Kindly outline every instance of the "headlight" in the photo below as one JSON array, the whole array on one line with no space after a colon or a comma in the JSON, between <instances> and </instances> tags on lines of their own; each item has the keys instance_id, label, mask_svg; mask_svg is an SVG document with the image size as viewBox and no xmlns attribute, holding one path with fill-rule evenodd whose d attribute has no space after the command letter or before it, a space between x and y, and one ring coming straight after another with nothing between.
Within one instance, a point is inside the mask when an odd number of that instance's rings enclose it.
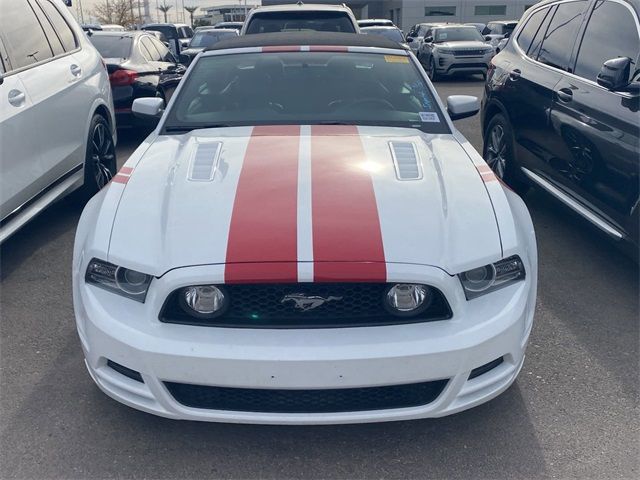
<instances>
[{"instance_id":1,"label":"headlight","mask_svg":"<svg viewBox=\"0 0 640 480\"><path fill-rule=\"evenodd\" d=\"M448 55L453 54L453 50L452 49L442 48L438 48L436 51L438 52L436 53Z\"/></svg>"},{"instance_id":2,"label":"headlight","mask_svg":"<svg viewBox=\"0 0 640 480\"><path fill-rule=\"evenodd\" d=\"M129 298L144 303L149 285L152 279L151 276L140 272L122 267L103 261L94 258L90 261L86 271L85 280L88 283Z\"/></svg>"},{"instance_id":3,"label":"headlight","mask_svg":"<svg viewBox=\"0 0 640 480\"><path fill-rule=\"evenodd\" d=\"M225 310L228 303L226 295L221 288L213 285L202 285L200 286L190 286L181 289L179 293L179 299L181 307L189 314L201 318L214 318L222 314Z\"/></svg>"},{"instance_id":4,"label":"headlight","mask_svg":"<svg viewBox=\"0 0 640 480\"><path fill-rule=\"evenodd\" d=\"M423 312L431 305L434 296L432 291L428 286L416 284L395 284L388 289L384 299L386 308L392 314L398 316L414 316Z\"/></svg>"},{"instance_id":5,"label":"headlight","mask_svg":"<svg viewBox=\"0 0 640 480\"><path fill-rule=\"evenodd\" d=\"M464 272L458 275L461 281L467 300L469 300L512 284L525 278L525 271L524 266L521 260L518 256L513 256L495 263L487 265Z\"/></svg>"}]
</instances>

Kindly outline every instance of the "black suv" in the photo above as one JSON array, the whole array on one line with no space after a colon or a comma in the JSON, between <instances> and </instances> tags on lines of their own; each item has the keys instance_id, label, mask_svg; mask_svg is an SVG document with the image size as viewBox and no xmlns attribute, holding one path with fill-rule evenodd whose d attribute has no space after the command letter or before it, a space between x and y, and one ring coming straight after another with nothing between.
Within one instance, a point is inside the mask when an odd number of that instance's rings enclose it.
<instances>
[{"instance_id":1,"label":"black suv","mask_svg":"<svg viewBox=\"0 0 640 480\"><path fill-rule=\"evenodd\" d=\"M621 240L637 254L638 249L640 164L639 138L640 134L640 45L639 0L546 0L527 11L504 50L492 60L487 78L481 116L484 142L484 158L497 175L517 190L532 184L542 188L612 237Z\"/></svg>"}]
</instances>

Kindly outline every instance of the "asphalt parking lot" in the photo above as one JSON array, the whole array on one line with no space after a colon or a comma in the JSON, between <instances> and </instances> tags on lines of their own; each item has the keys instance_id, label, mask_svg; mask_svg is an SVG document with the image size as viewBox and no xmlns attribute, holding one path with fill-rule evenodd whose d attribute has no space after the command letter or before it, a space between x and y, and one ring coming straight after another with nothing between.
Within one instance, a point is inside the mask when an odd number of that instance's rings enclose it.
<instances>
[{"instance_id":1,"label":"asphalt parking lot","mask_svg":"<svg viewBox=\"0 0 640 480\"><path fill-rule=\"evenodd\" d=\"M108 398L96 388L85 370L73 318L71 291L71 261L74 230L82 208L67 200L51 207L1 247L0 398L1 414L0 477L5 478L482 478L639 478L640 447L638 395L638 266L622 254L604 236L541 193L533 190L525 198L533 217L539 245L539 292L535 324L522 373L516 383L499 398L474 409L443 419L381 424L313 427L284 427L214 424L173 421L138 412ZM441 97L453 94L483 94L479 79L437 83ZM482 149L478 116L458 122L458 126L478 150ZM130 132L121 134L118 152L120 165L143 138Z\"/></svg>"}]
</instances>

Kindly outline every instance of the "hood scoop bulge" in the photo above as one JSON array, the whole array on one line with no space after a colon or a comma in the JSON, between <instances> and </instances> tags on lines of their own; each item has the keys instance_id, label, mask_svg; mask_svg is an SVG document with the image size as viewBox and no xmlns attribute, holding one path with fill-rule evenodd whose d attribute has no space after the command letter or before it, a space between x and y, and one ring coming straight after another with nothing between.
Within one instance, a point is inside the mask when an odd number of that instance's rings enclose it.
<instances>
[{"instance_id":1,"label":"hood scoop bulge","mask_svg":"<svg viewBox=\"0 0 640 480\"><path fill-rule=\"evenodd\" d=\"M390 141L389 146L394 164L396 176L399 180L418 180L422 179L423 175L422 169L417 150L415 144L412 142L400 141Z\"/></svg>"},{"instance_id":2,"label":"hood scoop bulge","mask_svg":"<svg viewBox=\"0 0 640 480\"><path fill-rule=\"evenodd\" d=\"M222 142L199 142L191 159L188 174L188 180L193 181L212 181L216 172L222 147Z\"/></svg>"}]
</instances>

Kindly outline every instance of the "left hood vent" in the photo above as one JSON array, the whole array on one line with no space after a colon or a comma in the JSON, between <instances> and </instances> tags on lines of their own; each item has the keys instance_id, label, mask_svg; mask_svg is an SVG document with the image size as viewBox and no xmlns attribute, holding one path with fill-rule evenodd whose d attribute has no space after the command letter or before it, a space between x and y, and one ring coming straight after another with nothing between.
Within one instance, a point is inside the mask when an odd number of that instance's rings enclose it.
<instances>
[{"instance_id":1,"label":"left hood vent","mask_svg":"<svg viewBox=\"0 0 640 480\"><path fill-rule=\"evenodd\" d=\"M415 144L411 142L399 141L390 141L389 145L393 159L396 175L399 180L420 180L423 176L421 165Z\"/></svg>"},{"instance_id":2,"label":"left hood vent","mask_svg":"<svg viewBox=\"0 0 640 480\"><path fill-rule=\"evenodd\" d=\"M196 149L195 153L191 159L188 177L189 180L194 181L212 181L215 175L222 146L222 142L208 142L204 143L198 143Z\"/></svg>"}]
</instances>

